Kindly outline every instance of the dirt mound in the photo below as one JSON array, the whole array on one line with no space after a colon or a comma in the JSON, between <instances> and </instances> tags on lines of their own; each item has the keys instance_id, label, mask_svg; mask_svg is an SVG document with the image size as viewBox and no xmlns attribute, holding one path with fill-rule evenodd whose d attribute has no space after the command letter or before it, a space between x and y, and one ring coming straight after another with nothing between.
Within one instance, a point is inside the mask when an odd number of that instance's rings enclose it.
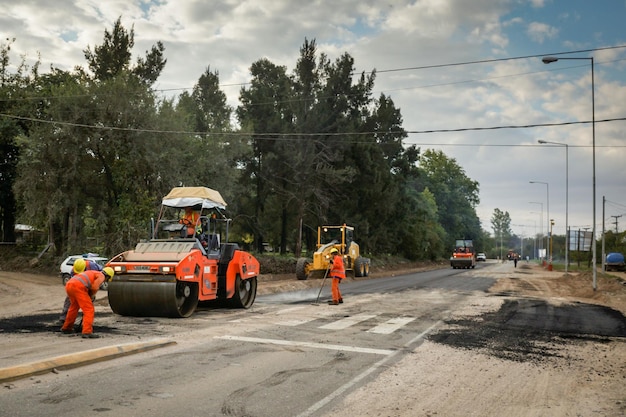
<instances>
[{"instance_id":1,"label":"dirt mound","mask_svg":"<svg viewBox=\"0 0 626 417\"><path fill-rule=\"evenodd\" d=\"M540 266L530 265L520 265L512 278L502 278L490 289L490 293L548 297L554 299L559 299L570 302L581 302L606 305L626 314L626 281L618 275L598 273L596 277L596 289L593 288L593 272L567 273L546 270Z\"/></svg>"}]
</instances>

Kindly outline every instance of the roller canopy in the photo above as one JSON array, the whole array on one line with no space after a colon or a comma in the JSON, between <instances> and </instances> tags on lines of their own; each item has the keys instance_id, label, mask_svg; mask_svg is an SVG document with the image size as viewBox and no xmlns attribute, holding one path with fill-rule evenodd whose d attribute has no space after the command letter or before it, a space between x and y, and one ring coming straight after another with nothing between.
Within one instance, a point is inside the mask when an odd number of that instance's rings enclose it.
<instances>
[{"instance_id":1,"label":"roller canopy","mask_svg":"<svg viewBox=\"0 0 626 417\"><path fill-rule=\"evenodd\" d=\"M227 204L223 199L221 195L218 191L205 187L176 187L171 190L170 193L163 198L162 202L163 206L179 208L190 207L200 205L206 209L216 208L225 209Z\"/></svg>"}]
</instances>

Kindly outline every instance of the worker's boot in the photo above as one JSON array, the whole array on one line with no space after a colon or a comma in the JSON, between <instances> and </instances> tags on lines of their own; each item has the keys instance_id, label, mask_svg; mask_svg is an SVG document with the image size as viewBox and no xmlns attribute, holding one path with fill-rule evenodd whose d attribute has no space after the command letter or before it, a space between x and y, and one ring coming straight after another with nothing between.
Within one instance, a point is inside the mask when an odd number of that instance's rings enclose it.
<instances>
[{"instance_id":1,"label":"worker's boot","mask_svg":"<svg viewBox=\"0 0 626 417\"><path fill-rule=\"evenodd\" d=\"M338 305L339 303L339 301L336 301L332 300L327 302L329 303L327 304L332 305Z\"/></svg>"},{"instance_id":2,"label":"worker's boot","mask_svg":"<svg viewBox=\"0 0 626 417\"><path fill-rule=\"evenodd\" d=\"M87 338L91 339L96 338L100 338L100 336L96 334L92 333L83 333L82 336L82 338Z\"/></svg>"}]
</instances>

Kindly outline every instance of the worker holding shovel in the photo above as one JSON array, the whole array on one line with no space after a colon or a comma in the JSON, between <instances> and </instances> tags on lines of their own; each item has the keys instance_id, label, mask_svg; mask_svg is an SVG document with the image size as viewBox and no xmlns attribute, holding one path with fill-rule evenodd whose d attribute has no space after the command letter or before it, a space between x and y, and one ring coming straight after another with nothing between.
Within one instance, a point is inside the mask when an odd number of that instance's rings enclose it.
<instances>
[{"instance_id":1,"label":"worker holding shovel","mask_svg":"<svg viewBox=\"0 0 626 417\"><path fill-rule=\"evenodd\" d=\"M330 276L332 279L332 284L331 288L332 300L328 302L331 305L337 305L343 302L342 296L339 287L341 280L345 278L345 271L343 259L339 252L336 248L332 248L330 252L331 256L330 263L332 265L330 269Z\"/></svg>"}]
</instances>

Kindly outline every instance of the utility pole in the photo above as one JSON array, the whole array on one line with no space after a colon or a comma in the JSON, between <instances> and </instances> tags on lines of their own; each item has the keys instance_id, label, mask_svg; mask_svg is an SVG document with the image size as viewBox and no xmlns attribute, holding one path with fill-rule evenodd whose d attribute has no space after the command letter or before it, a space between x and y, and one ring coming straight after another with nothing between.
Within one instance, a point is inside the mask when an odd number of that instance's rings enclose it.
<instances>
[{"instance_id":1,"label":"utility pole","mask_svg":"<svg viewBox=\"0 0 626 417\"><path fill-rule=\"evenodd\" d=\"M605 196L603 196L602 205L602 255L601 253L602 258L601 265L603 273L606 269L606 263L605 242L605 218L606 220L605 213L605 206L606 200Z\"/></svg>"},{"instance_id":2,"label":"utility pole","mask_svg":"<svg viewBox=\"0 0 626 417\"><path fill-rule=\"evenodd\" d=\"M615 218L614 225L615 223L615 230L616 236L619 232L618 231L618 218L622 217L622 215L612 215L611 217Z\"/></svg>"}]
</instances>

